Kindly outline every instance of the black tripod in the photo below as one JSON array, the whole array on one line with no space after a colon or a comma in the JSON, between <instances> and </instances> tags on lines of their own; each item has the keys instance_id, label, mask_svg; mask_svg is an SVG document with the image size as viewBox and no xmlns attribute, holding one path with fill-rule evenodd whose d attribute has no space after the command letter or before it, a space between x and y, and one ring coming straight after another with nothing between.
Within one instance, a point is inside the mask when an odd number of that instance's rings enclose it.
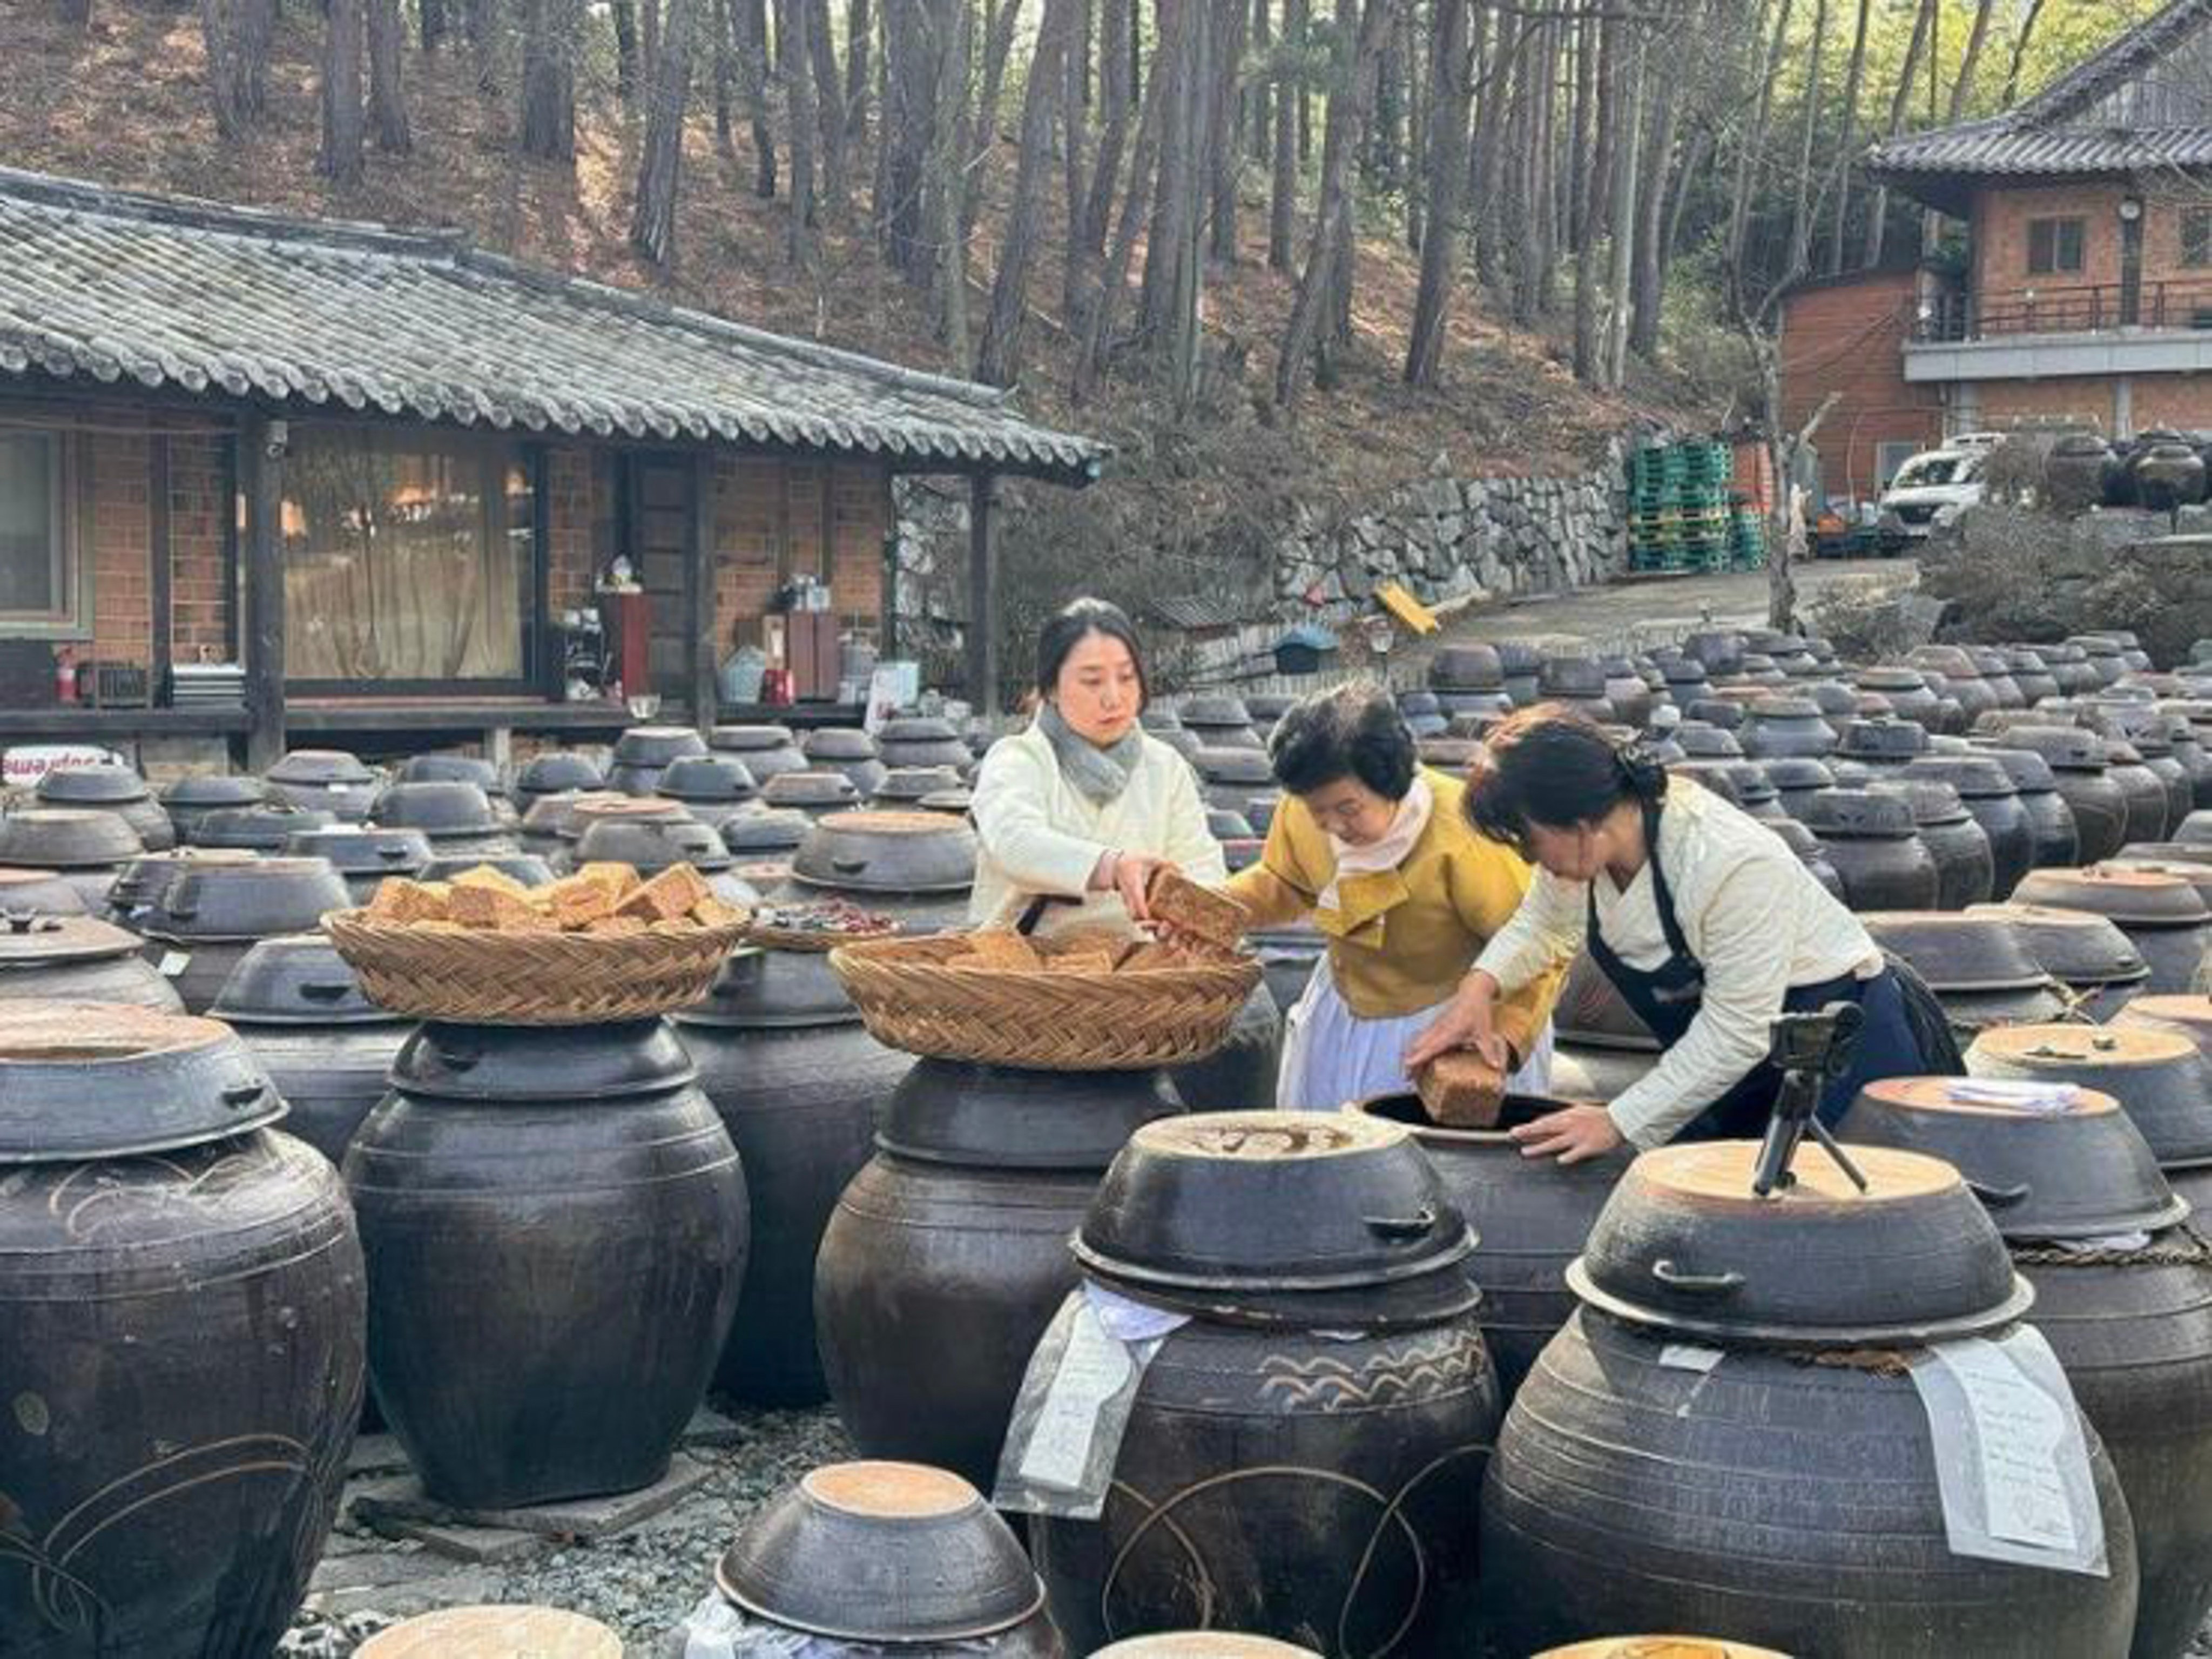
<instances>
[{"instance_id":1,"label":"black tripod","mask_svg":"<svg viewBox=\"0 0 2212 1659\"><path fill-rule=\"evenodd\" d=\"M1856 1003L1838 1001L1814 1013L1783 1014L1771 1024L1769 1062L1783 1072L1781 1090L1761 1145L1753 1182L1753 1194L1765 1198L1796 1184L1791 1166L1802 1138L1808 1130L1862 1192L1868 1190L1868 1182L1814 1113L1827 1084L1847 1073L1855 1043L1864 1020L1863 1010Z\"/></svg>"}]
</instances>

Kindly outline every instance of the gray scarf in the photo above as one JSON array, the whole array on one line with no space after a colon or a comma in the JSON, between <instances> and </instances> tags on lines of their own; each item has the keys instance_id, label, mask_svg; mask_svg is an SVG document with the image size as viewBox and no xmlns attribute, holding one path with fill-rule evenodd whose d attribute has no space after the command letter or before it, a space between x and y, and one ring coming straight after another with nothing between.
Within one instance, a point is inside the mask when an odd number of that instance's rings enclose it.
<instances>
[{"instance_id":1,"label":"gray scarf","mask_svg":"<svg viewBox=\"0 0 2212 1659\"><path fill-rule=\"evenodd\" d=\"M1073 731L1054 704L1047 701L1040 705L1034 721L1050 743L1061 774L1094 805L1103 806L1119 798L1133 775L1142 754L1144 735L1140 726L1133 727L1121 738L1109 747L1099 747Z\"/></svg>"}]
</instances>

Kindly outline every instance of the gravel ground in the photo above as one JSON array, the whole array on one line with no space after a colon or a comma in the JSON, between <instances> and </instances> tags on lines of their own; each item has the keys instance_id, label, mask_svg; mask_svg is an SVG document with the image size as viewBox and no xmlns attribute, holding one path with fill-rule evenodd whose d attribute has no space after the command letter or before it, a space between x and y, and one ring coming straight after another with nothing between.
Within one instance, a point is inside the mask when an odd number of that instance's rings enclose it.
<instances>
[{"instance_id":1,"label":"gravel ground","mask_svg":"<svg viewBox=\"0 0 2212 1659\"><path fill-rule=\"evenodd\" d=\"M687 1455L714 1468L712 1478L675 1506L617 1537L593 1543L556 1544L515 1562L494 1565L462 1564L417 1543L390 1541L355 1524L344 1509L304 1611L282 1650L307 1659L344 1659L365 1637L398 1618L439 1607L489 1602L535 1602L601 1620L622 1636L629 1659L646 1659L656 1641L713 1588L714 1563L756 1506L815 1466L851 1457L852 1450L833 1413L825 1407L809 1411L732 1412L739 1438L728 1447L690 1446ZM347 1504L366 1481L349 1481Z\"/></svg>"}]
</instances>

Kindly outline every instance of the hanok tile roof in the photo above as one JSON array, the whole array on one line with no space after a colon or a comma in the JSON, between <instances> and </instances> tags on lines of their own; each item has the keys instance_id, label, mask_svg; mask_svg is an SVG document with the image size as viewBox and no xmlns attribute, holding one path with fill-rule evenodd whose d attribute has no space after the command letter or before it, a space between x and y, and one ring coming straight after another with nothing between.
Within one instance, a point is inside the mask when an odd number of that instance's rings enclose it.
<instances>
[{"instance_id":1,"label":"hanok tile roof","mask_svg":"<svg viewBox=\"0 0 2212 1659\"><path fill-rule=\"evenodd\" d=\"M537 432L793 447L876 457L918 471L988 466L1079 484L1094 478L1109 452L1093 441L1037 427L1012 412L1004 392L772 333L477 251L457 234L295 218L0 169L0 372L85 379Z\"/></svg>"},{"instance_id":2,"label":"hanok tile roof","mask_svg":"<svg viewBox=\"0 0 2212 1659\"><path fill-rule=\"evenodd\" d=\"M1964 209L1968 179L1983 177L2054 178L2142 174L2212 167L2212 125L2112 125L2081 118L2123 83L2148 70L2212 21L2212 0L2176 0L2148 20L2128 31L2035 96L2002 115L1893 139L1874 146L1866 161L1870 173L1947 211Z\"/></svg>"}]
</instances>

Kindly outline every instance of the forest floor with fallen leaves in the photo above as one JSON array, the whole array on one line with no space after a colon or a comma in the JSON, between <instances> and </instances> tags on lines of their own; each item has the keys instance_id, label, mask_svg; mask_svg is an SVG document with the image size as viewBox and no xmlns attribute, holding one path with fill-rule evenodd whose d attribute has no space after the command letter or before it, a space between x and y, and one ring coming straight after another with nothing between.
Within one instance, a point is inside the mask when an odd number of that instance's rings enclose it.
<instances>
[{"instance_id":1,"label":"forest floor with fallen leaves","mask_svg":"<svg viewBox=\"0 0 2212 1659\"><path fill-rule=\"evenodd\" d=\"M614 96L611 64L588 56L579 72L577 155L573 168L520 154L513 65L498 95L479 94L470 51L461 43L404 60L415 149L404 156L370 151L363 183L341 191L317 174L319 18L313 5L284 7L272 47L266 117L245 139L227 143L215 131L197 9L140 0L96 0L88 32L64 24L51 0L0 0L11 72L0 82L0 165L292 213L459 230L482 247L786 332L942 372L957 372L931 331L928 299L877 257L866 211L869 146L854 149L854 204L825 222L812 270L787 260L787 204L753 195L754 156L742 118L726 154L714 142L711 70L703 69L693 92L672 269L655 271L626 241L642 122ZM1694 428L1716 419L1727 398L1689 374L1644 373L1626 395L1595 394L1575 382L1561 337L1504 327L1464 281L1456 295L1441 386L1410 389L1399 378L1419 262L1387 224L1371 222L1359 248L1352 339L1331 387L1305 392L1285 432L1267 404L1278 341L1295 284L1265 265L1265 176L1248 167L1239 262L1208 267L1205 299L1209 361L1220 374L1203 416L1290 441L1302 487L1339 500L1372 495L1438 463L1460 474L1581 471L1601 452L1606 438L1643 418ZM1139 365L1128 365L1091 404L1078 406L1067 392L1073 346L1061 321L1058 167L1043 252L1032 281L1019 403L1033 416L1147 450L1146 434L1161 423ZM1015 165L1016 96L1008 96L996 143L973 174L983 193L971 270L978 331Z\"/></svg>"}]
</instances>

